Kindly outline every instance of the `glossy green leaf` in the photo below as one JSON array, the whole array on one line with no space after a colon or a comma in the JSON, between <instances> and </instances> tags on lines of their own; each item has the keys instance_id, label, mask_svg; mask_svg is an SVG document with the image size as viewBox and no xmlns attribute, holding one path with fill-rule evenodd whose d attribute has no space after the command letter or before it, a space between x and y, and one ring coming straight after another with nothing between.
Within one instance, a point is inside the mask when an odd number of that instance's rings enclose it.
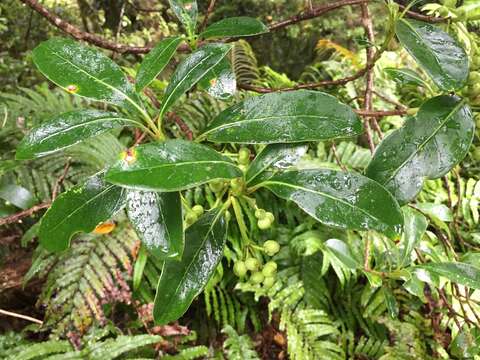
<instances>
[{"instance_id":1,"label":"glossy green leaf","mask_svg":"<svg viewBox=\"0 0 480 360\"><path fill-rule=\"evenodd\" d=\"M199 81L199 85L207 91L211 96L224 100L229 98L235 93L237 84L236 83L236 79L230 61L226 58L224 58L213 68Z\"/></svg>"},{"instance_id":2,"label":"glossy green leaf","mask_svg":"<svg viewBox=\"0 0 480 360\"><path fill-rule=\"evenodd\" d=\"M42 218L41 225L39 232L40 244L49 251L57 252L67 249L71 238L78 232L90 232L94 230L97 225L108 220L125 205L125 190L115 185L106 183L102 178L102 175L95 175L87 180L85 184L78 185L63 193L55 200L50 208Z\"/></svg>"},{"instance_id":3,"label":"glossy green leaf","mask_svg":"<svg viewBox=\"0 0 480 360\"><path fill-rule=\"evenodd\" d=\"M136 190L129 190L127 197L127 214L135 230L146 247L161 258L166 257L174 257L179 258L183 252L184 244L184 238L182 208L180 194L177 192L164 193Z\"/></svg>"},{"instance_id":4,"label":"glossy green leaf","mask_svg":"<svg viewBox=\"0 0 480 360\"><path fill-rule=\"evenodd\" d=\"M389 77L401 85L410 85L425 86L426 84L425 82L418 73L410 69L406 68L396 69L398 68L385 68L384 70Z\"/></svg>"},{"instance_id":5,"label":"glossy green leaf","mask_svg":"<svg viewBox=\"0 0 480 360\"><path fill-rule=\"evenodd\" d=\"M216 117L204 133L208 140L216 142L247 143L291 143L324 140L357 135L363 132L362 122L349 106L338 102L336 98L330 95L316 91L298 90L298 91L274 93L249 98L225 110Z\"/></svg>"},{"instance_id":6,"label":"glossy green leaf","mask_svg":"<svg viewBox=\"0 0 480 360\"><path fill-rule=\"evenodd\" d=\"M162 71L167 65L175 53L182 40L180 36L167 38L158 43L144 58L138 71L136 78L135 88L137 92L140 92L154 80Z\"/></svg>"},{"instance_id":7,"label":"glossy green leaf","mask_svg":"<svg viewBox=\"0 0 480 360\"><path fill-rule=\"evenodd\" d=\"M208 44L195 51L191 54L177 66L176 70L172 76L165 92L162 102L160 113L162 115L184 94L189 90L218 64L223 60L232 47L226 44Z\"/></svg>"},{"instance_id":8,"label":"glossy green leaf","mask_svg":"<svg viewBox=\"0 0 480 360\"><path fill-rule=\"evenodd\" d=\"M272 144L268 145L258 154L250 165L245 176L246 183L252 185L273 175L275 171L279 171L284 170L295 164L301 157L305 155L308 149L307 145L292 143L294 144ZM269 171L269 175L265 173Z\"/></svg>"},{"instance_id":9,"label":"glossy green leaf","mask_svg":"<svg viewBox=\"0 0 480 360\"><path fill-rule=\"evenodd\" d=\"M455 283L469 287L475 289L480 289L480 268L470 264L455 262L445 262L441 263L431 263L417 266L416 268L426 270L431 273L444 277Z\"/></svg>"},{"instance_id":10,"label":"glossy green leaf","mask_svg":"<svg viewBox=\"0 0 480 360\"><path fill-rule=\"evenodd\" d=\"M137 122L115 113L97 110L81 110L66 113L59 115L40 125L29 132L17 147L16 158L24 160L44 156L68 147L99 134L103 133L112 129L128 125L137 124Z\"/></svg>"},{"instance_id":11,"label":"glossy green leaf","mask_svg":"<svg viewBox=\"0 0 480 360\"><path fill-rule=\"evenodd\" d=\"M121 154L121 159L108 170L106 178L109 182L141 190L149 190L166 192L182 190L202 184L215 179L229 179L241 176L242 173L231 160L206 146L183 140L169 140L164 142L141 145L130 150L131 155Z\"/></svg>"},{"instance_id":12,"label":"glossy green leaf","mask_svg":"<svg viewBox=\"0 0 480 360\"><path fill-rule=\"evenodd\" d=\"M186 231L186 247L181 261L176 261L172 259L167 259L164 264L158 285L154 304L153 315L156 324L162 325L175 320L184 314L194 299L203 289L214 272L223 255L223 250L226 239L226 222L218 210L212 210L204 215Z\"/></svg>"},{"instance_id":13,"label":"glossy green leaf","mask_svg":"<svg viewBox=\"0 0 480 360\"><path fill-rule=\"evenodd\" d=\"M391 194L377 183L359 174L325 169L314 169L312 170L292 170L277 174L258 185L266 187L282 198L293 201L308 214L326 225L345 229L364 230L372 229L381 232L390 237L395 237L401 232L403 224L403 215L398 204Z\"/></svg>"},{"instance_id":14,"label":"glossy green leaf","mask_svg":"<svg viewBox=\"0 0 480 360\"><path fill-rule=\"evenodd\" d=\"M357 269L357 268L361 267L359 262L354 258L347 244L341 240L335 239L330 239L325 242L325 245L332 254L347 267L353 270Z\"/></svg>"},{"instance_id":15,"label":"glossy green leaf","mask_svg":"<svg viewBox=\"0 0 480 360\"><path fill-rule=\"evenodd\" d=\"M396 34L401 43L429 75L438 87L446 91L462 88L466 82L469 72L469 64L468 57L465 51L449 34L432 24L410 19L399 19L396 24Z\"/></svg>"},{"instance_id":16,"label":"glossy green leaf","mask_svg":"<svg viewBox=\"0 0 480 360\"><path fill-rule=\"evenodd\" d=\"M407 120L403 127L395 131L382 141L366 171L367 176L384 185L397 199L402 204L410 201L421 191L424 179L436 179L445 175L448 171L465 157L473 139L475 125L470 108L459 98L445 95L430 99L421 106L416 118Z\"/></svg>"},{"instance_id":17,"label":"glossy green leaf","mask_svg":"<svg viewBox=\"0 0 480 360\"><path fill-rule=\"evenodd\" d=\"M82 46L79 42L64 38L53 38L39 44L33 51L33 61L40 71L50 80L70 93L96 100L102 101L129 108L134 107L138 109L137 97L132 86L118 65L102 53L92 48Z\"/></svg>"},{"instance_id":18,"label":"glossy green leaf","mask_svg":"<svg viewBox=\"0 0 480 360\"><path fill-rule=\"evenodd\" d=\"M223 19L208 26L205 31L200 34L200 37L205 39L223 37L237 37L257 35L268 32L270 30L262 22L254 18L248 17L232 17L230 18Z\"/></svg>"},{"instance_id":19,"label":"glossy green leaf","mask_svg":"<svg viewBox=\"0 0 480 360\"><path fill-rule=\"evenodd\" d=\"M193 33L197 22L198 10L198 6L196 0L169 0L170 7L171 7L177 17L181 22L187 29L188 31Z\"/></svg>"},{"instance_id":20,"label":"glossy green leaf","mask_svg":"<svg viewBox=\"0 0 480 360\"><path fill-rule=\"evenodd\" d=\"M411 259L411 255L416 246L418 245L428 226L428 222L424 215L417 211L409 207L403 208L404 218L404 233L401 242L402 247L402 251L400 256L399 267L403 267L408 264Z\"/></svg>"},{"instance_id":21,"label":"glossy green leaf","mask_svg":"<svg viewBox=\"0 0 480 360\"><path fill-rule=\"evenodd\" d=\"M37 201L30 191L21 186L14 184L0 184L0 198L21 209L28 209L35 205Z\"/></svg>"}]
</instances>

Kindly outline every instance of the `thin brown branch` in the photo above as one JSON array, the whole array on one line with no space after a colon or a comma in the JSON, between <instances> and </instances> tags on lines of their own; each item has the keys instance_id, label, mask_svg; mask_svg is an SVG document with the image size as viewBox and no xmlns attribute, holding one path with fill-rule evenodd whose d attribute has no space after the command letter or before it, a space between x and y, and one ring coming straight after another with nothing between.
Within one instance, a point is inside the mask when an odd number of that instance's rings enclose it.
<instances>
[{"instance_id":1,"label":"thin brown branch","mask_svg":"<svg viewBox=\"0 0 480 360\"><path fill-rule=\"evenodd\" d=\"M0 218L0 226L1 226L17 222L21 220L22 218L30 216L35 213L43 209L47 208L52 204L49 202L45 202L47 203L43 203L33 206L33 207L11 215L4 217Z\"/></svg>"},{"instance_id":2,"label":"thin brown branch","mask_svg":"<svg viewBox=\"0 0 480 360\"><path fill-rule=\"evenodd\" d=\"M206 27L210 16L215 6L216 0L210 0L210 2L206 12L202 23L199 29L199 32L202 32Z\"/></svg>"},{"instance_id":3,"label":"thin brown branch","mask_svg":"<svg viewBox=\"0 0 480 360\"><path fill-rule=\"evenodd\" d=\"M0 314L4 315L18 318L26 320L32 322L42 325L43 323L42 321L32 317L16 313L0 309Z\"/></svg>"},{"instance_id":4,"label":"thin brown branch","mask_svg":"<svg viewBox=\"0 0 480 360\"><path fill-rule=\"evenodd\" d=\"M176 124L185 135L188 141L193 139L193 133L192 131L179 115L173 112L169 112L168 114L168 118L174 121Z\"/></svg>"},{"instance_id":5,"label":"thin brown branch","mask_svg":"<svg viewBox=\"0 0 480 360\"><path fill-rule=\"evenodd\" d=\"M369 43L366 49L367 54L366 59L367 57L366 86L364 96L364 109L367 111L371 111L373 104L374 71L372 63L374 63L375 53L373 46L375 40L372 21L369 13L368 4L363 2L361 5L362 23ZM370 118L366 117L364 121L365 130L365 135L372 154L376 150L371 132L371 122L377 130L378 126L376 122L376 118ZM380 130L379 134L381 134Z\"/></svg>"},{"instance_id":6,"label":"thin brown branch","mask_svg":"<svg viewBox=\"0 0 480 360\"><path fill-rule=\"evenodd\" d=\"M388 116L394 116L399 115L397 116L402 116L407 114L407 110L400 110L402 109L394 110L368 110L360 109L358 110L354 110L358 115L366 117L372 117L376 118Z\"/></svg>"},{"instance_id":7,"label":"thin brown branch","mask_svg":"<svg viewBox=\"0 0 480 360\"><path fill-rule=\"evenodd\" d=\"M342 162L339 156L338 155L335 142L332 142L332 147L331 145L332 152L337 163L343 171L347 171L346 167L345 166Z\"/></svg>"},{"instance_id":8,"label":"thin brown branch","mask_svg":"<svg viewBox=\"0 0 480 360\"><path fill-rule=\"evenodd\" d=\"M426 15L409 10L406 13L407 16L411 18L431 23L438 23L445 22L449 20L449 18L445 18L432 16ZM406 6L399 4L400 9L404 10Z\"/></svg>"},{"instance_id":9,"label":"thin brown branch","mask_svg":"<svg viewBox=\"0 0 480 360\"><path fill-rule=\"evenodd\" d=\"M58 191L60 187L64 181L68 173L70 166L71 159L70 156L67 160L67 162L65 165L64 170L62 174L57 180L52 191L52 202L57 197Z\"/></svg>"},{"instance_id":10,"label":"thin brown branch","mask_svg":"<svg viewBox=\"0 0 480 360\"><path fill-rule=\"evenodd\" d=\"M54 26L78 40L82 40L99 47L119 53L129 53L138 54L147 53L151 50L152 46L130 46L112 41L95 34L85 32L76 26L64 20L50 11L36 0L19 0L41 15ZM316 7L312 11L304 12L273 24L269 26L269 31L275 31L300 22L315 18L342 7L352 5L368 2L368 0L342 0ZM188 45L184 44L179 47L179 51L189 51ZM230 41L236 40L233 37Z\"/></svg>"}]
</instances>

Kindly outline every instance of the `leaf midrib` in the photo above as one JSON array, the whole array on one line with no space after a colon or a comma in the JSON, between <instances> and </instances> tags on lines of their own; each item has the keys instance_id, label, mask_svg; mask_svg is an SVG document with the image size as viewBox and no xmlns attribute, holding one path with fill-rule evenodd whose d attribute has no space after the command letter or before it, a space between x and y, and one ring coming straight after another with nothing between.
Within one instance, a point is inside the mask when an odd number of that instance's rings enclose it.
<instances>
[{"instance_id":1,"label":"leaf midrib","mask_svg":"<svg viewBox=\"0 0 480 360\"><path fill-rule=\"evenodd\" d=\"M162 107L159 113L163 115L167 108L167 105L169 105L170 100L177 90L187 79L190 74L205 62L217 55L216 52L212 51L188 71L182 79L182 80L178 82L176 86L169 92L169 96L163 101L162 102ZM203 73L205 74L212 68L216 65L225 57L228 52L229 51L225 51L215 64ZM202 74L202 76L200 78L204 76Z\"/></svg>"},{"instance_id":2,"label":"leaf midrib","mask_svg":"<svg viewBox=\"0 0 480 360\"><path fill-rule=\"evenodd\" d=\"M235 164L232 163L227 161L221 161L215 160L217 161L192 161L177 163L169 163L148 167L141 167L129 170L124 171L120 171L123 173L124 172L134 173L140 171L151 170L168 167L184 166L185 165L212 163L221 163L229 165L236 168Z\"/></svg>"},{"instance_id":3,"label":"leaf midrib","mask_svg":"<svg viewBox=\"0 0 480 360\"><path fill-rule=\"evenodd\" d=\"M94 76L68 59L63 57L62 55L53 49L49 47L54 55L66 62L83 73L90 78L115 92L116 92L122 95L126 100L132 104L135 108L140 109L138 104L125 93L117 88L109 84Z\"/></svg>"},{"instance_id":4,"label":"leaf midrib","mask_svg":"<svg viewBox=\"0 0 480 360\"><path fill-rule=\"evenodd\" d=\"M326 197L332 200L337 201L353 209L357 209L368 217L382 224L386 225L390 228L390 225L385 223L381 220L367 212L367 211L348 202L342 199L320 191L314 190L304 187L278 181L268 180L258 185L258 187L263 186L268 186L268 184L283 186L289 187L316 194L322 196Z\"/></svg>"},{"instance_id":5,"label":"leaf midrib","mask_svg":"<svg viewBox=\"0 0 480 360\"><path fill-rule=\"evenodd\" d=\"M441 123L434 131L431 135L426 138L420 145L416 147L415 151L399 166L395 170L389 178L384 181L384 185L385 184L392 180L405 165L413 159L413 157L417 155L433 137L437 135L440 130L460 108L464 106L465 102L464 99L457 104ZM415 119L418 120L418 117Z\"/></svg>"},{"instance_id":6,"label":"leaf midrib","mask_svg":"<svg viewBox=\"0 0 480 360\"><path fill-rule=\"evenodd\" d=\"M187 274L195 261L197 259L201 249L203 249L206 242L208 238L210 233L213 233L213 229L220 217L222 213L220 210L219 212L215 217L211 223L200 245L188 265L183 273L182 277L177 286L173 294L177 294L179 289L184 282ZM172 297L168 302L168 304L171 304L174 300ZM162 276L165 266L168 265L166 261L163 268L162 269Z\"/></svg>"},{"instance_id":7,"label":"leaf midrib","mask_svg":"<svg viewBox=\"0 0 480 360\"><path fill-rule=\"evenodd\" d=\"M80 206L70 213L59 222L58 222L56 226L51 229L50 231L54 231L64 223L75 214L82 209L98 198L102 196L116 186L112 184L107 187L99 193L89 199Z\"/></svg>"},{"instance_id":8,"label":"leaf midrib","mask_svg":"<svg viewBox=\"0 0 480 360\"><path fill-rule=\"evenodd\" d=\"M38 144L41 144L56 136L80 127L94 124L97 122L103 122L113 120L119 120L127 122L131 122L137 125L139 124L135 121L130 119L119 117L105 117L103 118L99 118L70 126L71 127L64 128L41 139L41 142ZM108 130L110 129L105 129Z\"/></svg>"}]
</instances>

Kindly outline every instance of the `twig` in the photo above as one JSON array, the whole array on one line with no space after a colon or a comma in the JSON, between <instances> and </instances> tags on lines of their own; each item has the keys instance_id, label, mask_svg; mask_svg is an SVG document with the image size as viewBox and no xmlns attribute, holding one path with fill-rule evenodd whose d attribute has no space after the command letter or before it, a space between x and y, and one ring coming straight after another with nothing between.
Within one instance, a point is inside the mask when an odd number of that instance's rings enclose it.
<instances>
[{"instance_id":1,"label":"twig","mask_svg":"<svg viewBox=\"0 0 480 360\"><path fill-rule=\"evenodd\" d=\"M343 171L347 171L346 167L344 165L341 161L339 157L336 149L336 145L335 142L332 141L332 147L331 145L332 152L337 163L341 168Z\"/></svg>"},{"instance_id":2,"label":"twig","mask_svg":"<svg viewBox=\"0 0 480 360\"><path fill-rule=\"evenodd\" d=\"M49 202L48 202L36 205L31 208L27 209L15 214L0 218L0 226L1 226L17 222L23 218L26 217L30 216L36 212L49 207L52 204Z\"/></svg>"},{"instance_id":3,"label":"twig","mask_svg":"<svg viewBox=\"0 0 480 360\"><path fill-rule=\"evenodd\" d=\"M0 309L0 314L2 314L8 316L19 318L42 325L43 323L43 321L37 319L32 317L16 313Z\"/></svg>"},{"instance_id":4,"label":"twig","mask_svg":"<svg viewBox=\"0 0 480 360\"><path fill-rule=\"evenodd\" d=\"M202 32L206 27L210 16L214 8L216 0L210 0L210 2L206 12L202 23L199 29L199 32Z\"/></svg>"},{"instance_id":5,"label":"twig","mask_svg":"<svg viewBox=\"0 0 480 360\"><path fill-rule=\"evenodd\" d=\"M392 99L391 99L385 95L382 94L375 90L373 90L373 93L381 99L384 100L384 101L396 106L399 109L406 110L407 108L406 106Z\"/></svg>"},{"instance_id":6,"label":"twig","mask_svg":"<svg viewBox=\"0 0 480 360\"><path fill-rule=\"evenodd\" d=\"M185 135L188 140L192 140L193 138L193 133L192 131L179 115L173 112L168 112L168 117L174 121L180 129Z\"/></svg>"},{"instance_id":7,"label":"twig","mask_svg":"<svg viewBox=\"0 0 480 360\"><path fill-rule=\"evenodd\" d=\"M68 173L70 166L71 159L70 156L67 160L67 162L65 165L64 170L62 174L57 180L52 191L52 202L57 197L58 191L60 187L64 181Z\"/></svg>"},{"instance_id":8,"label":"twig","mask_svg":"<svg viewBox=\"0 0 480 360\"><path fill-rule=\"evenodd\" d=\"M373 117L378 118L376 117L393 116L398 115L402 116L407 114L407 110L372 110L356 109L354 110L358 115L368 117Z\"/></svg>"},{"instance_id":9,"label":"twig","mask_svg":"<svg viewBox=\"0 0 480 360\"><path fill-rule=\"evenodd\" d=\"M372 109L373 99L374 73L372 63L375 56L375 51L373 47L374 41L374 37L373 26L369 12L368 6L365 2L361 4L362 22L369 43L366 49L367 55L366 85L364 100L364 110L369 111ZM370 123L371 119L372 119L372 124L377 122L375 118L367 118L364 121L364 125L366 130L365 134L372 154L374 153L375 147L372 137ZM378 124L376 124L376 128L378 128Z\"/></svg>"},{"instance_id":10,"label":"twig","mask_svg":"<svg viewBox=\"0 0 480 360\"><path fill-rule=\"evenodd\" d=\"M147 53L151 50L152 46L130 46L118 43L104 38L95 34L85 32L76 26L64 20L58 16L52 13L37 0L19 0L34 10L41 15L54 26L78 40L82 40L105 49L120 53L129 53L138 54ZM359 4L367 2L369 0L343 0L319 6L308 12L299 14L273 24L269 26L269 31L275 31L303 21L318 17L336 9L346 6ZM179 47L179 51L189 51L188 45L184 44ZM236 38L232 38L228 41L234 41Z\"/></svg>"},{"instance_id":11,"label":"twig","mask_svg":"<svg viewBox=\"0 0 480 360\"><path fill-rule=\"evenodd\" d=\"M432 16L422 14L409 10L405 13L408 17L427 22L432 23L436 23L445 22L449 20L449 18L445 18ZM405 9L405 6L397 3L402 10Z\"/></svg>"}]
</instances>

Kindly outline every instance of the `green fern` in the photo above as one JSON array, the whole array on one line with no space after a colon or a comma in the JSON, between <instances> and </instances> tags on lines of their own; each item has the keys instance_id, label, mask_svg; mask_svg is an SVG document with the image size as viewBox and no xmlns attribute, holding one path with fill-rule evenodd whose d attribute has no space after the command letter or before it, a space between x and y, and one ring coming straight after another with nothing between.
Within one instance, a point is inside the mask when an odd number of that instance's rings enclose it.
<instances>
[{"instance_id":1,"label":"green fern","mask_svg":"<svg viewBox=\"0 0 480 360\"><path fill-rule=\"evenodd\" d=\"M68 341L54 340L38 343L33 343L12 348L5 360L18 360L16 359L29 360L39 359L46 360L72 360L91 359L114 360L127 353L158 342L162 340L161 336L147 335L138 335L134 336L119 336L115 338L110 338L97 342L90 343L81 350L74 350L72 346Z\"/></svg>"},{"instance_id":2,"label":"green fern","mask_svg":"<svg viewBox=\"0 0 480 360\"><path fill-rule=\"evenodd\" d=\"M113 233L104 236L82 235L73 241L71 247L56 260L55 265L49 273L40 300L46 307L46 313L44 327L52 330L52 333L58 336L71 336L76 333L83 334L92 325L96 322L101 324L105 322L106 318L103 307L104 304L118 302L131 303L131 293L127 283L131 278L134 248L138 245L136 236L133 230L125 226L118 226ZM45 273L42 267L41 263L35 265L37 273ZM44 261L48 265L52 264L51 258L47 256Z\"/></svg>"},{"instance_id":3,"label":"green fern","mask_svg":"<svg viewBox=\"0 0 480 360\"><path fill-rule=\"evenodd\" d=\"M232 65L235 75L237 82L241 84L253 84L257 82L260 77L260 73L256 57L250 45L246 40L240 40L235 42L230 56L231 56Z\"/></svg>"},{"instance_id":4,"label":"green fern","mask_svg":"<svg viewBox=\"0 0 480 360\"><path fill-rule=\"evenodd\" d=\"M228 360L258 360L260 359L257 353L254 349L253 343L248 335L240 335L230 326L225 326L222 331L227 337L224 342L223 347Z\"/></svg>"}]
</instances>

